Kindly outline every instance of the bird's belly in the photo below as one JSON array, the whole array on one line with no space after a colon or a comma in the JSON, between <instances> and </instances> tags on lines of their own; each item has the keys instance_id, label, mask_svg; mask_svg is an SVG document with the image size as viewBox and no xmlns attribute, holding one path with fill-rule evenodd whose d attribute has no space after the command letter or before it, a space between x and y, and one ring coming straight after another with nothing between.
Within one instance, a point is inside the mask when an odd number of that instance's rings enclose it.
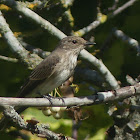
<instances>
[{"instance_id":1,"label":"bird's belly","mask_svg":"<svg viewBox=\"0 0 140 140\"><path fill-rule=\"evenodd\" d=\"M43 83L36 87L33 91L33 93L38 93L42 95L48 94L49 93L55 89L56 88L63 84L71 75L72 71L71 73L70 70L63 70L60 74L56 76L52 76L48 79L46 79Z\"/></svg>"},{"instance_id":2,"label":"bird's belly","mask_svg":"<svg viewBox=\"0 0 140 140\"><path fill-rule=\"evenodd\" d=\"M63 84L72 74L76 65L77 60L77 56L69 57L72 58L66 61L69 61L68 65L67 63L65 63L66 60L64 58L59 65L56 67L59 69L59 73L58 71L56 75L56 73L51 76L49 77L51 78L46 79L43 83L36 87L33 91L33 93L38 93L44 95L49 93L55 89L56 88ZM63 67L61 67L62 66L63 64ZM60 66L61 68L60 70Z\"/></svg>"}]
</instances>

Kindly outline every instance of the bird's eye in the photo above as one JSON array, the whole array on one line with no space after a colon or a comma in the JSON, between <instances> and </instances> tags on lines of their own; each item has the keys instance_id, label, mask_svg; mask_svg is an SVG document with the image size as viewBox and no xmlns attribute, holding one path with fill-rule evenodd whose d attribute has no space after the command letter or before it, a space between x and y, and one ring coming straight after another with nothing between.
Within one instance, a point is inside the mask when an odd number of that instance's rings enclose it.
<instances>
[{"instance_id":1,"label":"bird's eye","mask_svg":"<svg viewBox=\"0 0 140 140\"><path fill-rule=\"evenodd\" d=\"M75 40L71 41L75 44L78 42Z\"/></svg>"}]
</instances>

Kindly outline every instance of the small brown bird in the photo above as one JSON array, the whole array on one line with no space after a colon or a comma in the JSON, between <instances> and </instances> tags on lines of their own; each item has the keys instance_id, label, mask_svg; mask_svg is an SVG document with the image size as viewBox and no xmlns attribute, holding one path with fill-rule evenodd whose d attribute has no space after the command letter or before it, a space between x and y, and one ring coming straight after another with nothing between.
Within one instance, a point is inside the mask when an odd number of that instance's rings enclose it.
<instances>
[{"instance_id":1,"label":"small brown bird","mask_svg":"<svg viewBox=\"0 0 140 140\"><path fill-rule=\"evenodd\" d=\"M69 36L61 40L55 50L46 58L34 69L26 82L21 89L18 97L27 97L28 95L31 96L31 94L39 94L43 95L47 94L52 91L56 88L63 84L73 73L75 68L77 64L77 58L81 50L85 48L88 45L92 45L95 43L91 43L84 40L83 38L74 36Z\"/></svg>"},{"instance_id":2,"label":"small brown bird","mask_svg":"<svg viewBox=\"0 0 140 140\"><path fill-rule=\"evenodd\" d=\"M22 87L17 97L31 97L32 95L30 94L34 94L33 96L37 96L37 94L39 94L43 95L47 94L64 83L73 73L75 68L77 64L77 58L81 50L85 48L88 45L92 45L95 43L91 43L84 40L83 38L79 37L71 36L69 36L61 40L55 50L46 58L34 69L24 85ZM3 117L0 121L0 130L2 130L7 124L7 120ZM21 108L17 112L19 113L25 109Z\"/></svg>"}]
</instances>

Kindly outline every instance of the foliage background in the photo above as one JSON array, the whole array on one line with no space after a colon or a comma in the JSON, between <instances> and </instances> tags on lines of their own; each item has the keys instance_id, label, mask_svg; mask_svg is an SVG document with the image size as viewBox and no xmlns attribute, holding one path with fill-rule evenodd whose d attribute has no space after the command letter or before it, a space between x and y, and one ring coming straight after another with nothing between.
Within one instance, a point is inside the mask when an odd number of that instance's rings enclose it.
<instances>
[{"instance_id":1,"label":"foliage background","mask_svg":"<svg viewBox=\"0 0 140 140\"><path fill-rule=\"evenodd\" d=\"M116 78L117 80L121 81L122 86L127 85L126 79L126 75L129 75L135 78L139 75L140 69L140 57L136 56L136 51L130 47L130 46L118 39L114 37L113 43L102 53L97 53L96 56L101 59L102 59L104 63ZM101 48L105 40L112 30L112 28L116 27L124 32L124 33L140 42L140 7L140 0L135 3L115 17L101 25L94 30L84 36L85 39L88 39L90 35L95 37L96 46L92 48L87 49L92 53L96 50ZM4 9L0 6L4 16L13 32L17 33L21 33L24 41L33 46L48 51L52 51L57 44L59 40L28 19L22 15L18 13L13 10L8 9ZM100 140L105 139L106 134L105 132L113 122L111 118L108 116L107 111L108 105L96 105L89 107L83 107L83 110L87 110L89 113L89 118L82 121L79 127L78 132L78 140L85 138L89 133L89 140ZM6 61L0 60L0 96L15 97L20 87L28 76L30 71L25 68L25 66L19 63L11 63ZM96 20L97 11L97 7L100 2L100 7L103 14L108 14L108 7L111 7L113 3L113 0L108 1L86 0L75 0L71 10L74 20L73 30L76 31L88 25L93 21ZM58 28L66 34L70 35L71 28L67 22L68 22L63 15L64 9L58 5L54 5L60 0L55 0L50 2L45 8L39 9L34 9L38 14L49 21ZM51 117L47 117L43 116L42 112L35 109L29 108L24 112L25 118L29 118L34 117L44 123L50 123L51 129L56 132L71 136L72 126L72 119L65 114L64 119L56 120ZM14 55L8 47L4 40L0 36L0 55L15 57ZM79 91L76 96L91 94L87 88L89 86L83 86L82 81L75 79L73 82L77 84L81 87ZM40 139L27 132L21 132L26 135L27 139ZM18 139L13 136L8 137L6 133L0 134L0 138L11 139ZM120 1L118 7L128 1L126 0ZM86 66L93 68L93 66L86 64ZM87 84L94 86L91 82ZM15 134L14 129L12 129L14 136ZM51 4L52 8L48 8Z\"/></svg>"}]
</instances>

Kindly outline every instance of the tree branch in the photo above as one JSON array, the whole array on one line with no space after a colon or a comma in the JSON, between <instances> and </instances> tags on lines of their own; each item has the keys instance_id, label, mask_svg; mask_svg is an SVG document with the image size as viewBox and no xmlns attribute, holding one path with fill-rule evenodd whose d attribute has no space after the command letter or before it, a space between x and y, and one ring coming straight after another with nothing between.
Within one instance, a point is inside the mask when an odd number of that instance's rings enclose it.
<instances>
[{"instance_id":1,"label":"tree branch","mask_svg":"<svg viewBox=\"0 0 140 140\"><path fill-rule=\"evenodd\" d=\"M126 74L126 79L129 84L131 85L135 85L137 83L131 76L127 75Z\"/></svg>"},{"instance_id":2,"label":"tree branch","mask_svg":"<svg viewBox=\"0 0 140 140\"><path fill-rule=\"evenodd\" d=\"M127 8L133 5L137 0L131 0L127 2L116 10L111 14L111 17L113 17L117 15Z\"/></svg>"},{"instance_id":3,"label":"tree branch","mask_svg":"<svg viewBox=\"0 0 140 140\"><path fill-rule=\"evenodd\" d=\"M62 136L65 137L65 136L61 134L57 134L49 130L48 131L48 126L46 125L40 124L42 125L37 125L37 123L33 124L34 123L25 122L20 116L14 109L12 106L4 106L4 115L13 122L15 122L13 123L17 125L16 126L22 129L27 130L32 132L30 133L32 133L38 134L39 137L47 138L49 140L62 140ZM69 138L69 140L72 140L72 138Z\"/></svg>"},{"instance_id":4,"label":"tree branch","mask_svg":"<svg viewBox=\"0 0 140 140\"><path fill-rule=\"evenodd\" d=\"M8 105L13 106L24 106L28 107L30 106L35 107L52 106L69 106L67 107L74 106L92 105L95 104L104 103L127 98L131 96L135 96L140 94L140 83L137 84L133 86L129 86L118 89L114 91L100 92L96 93L98 94L87 96L81 97L63 98L62 99L58 98L51 98L51 101L45 98L13 98L7 97L9 98L4 97L0 97L0 106L4 106Z\"/></svg>"},{"instance_id":5,"label":"tree branch","mask_svg":"<svg viewBox=\"0 0 140 140\"><path fill-rule=\"evenodd\" d=\"M34 54L29 54L29 52L25 49L24 48L17 39L14 35L10 28L9 29L9 25L6 22L6 21L3 16L0 10L0 31L7 44L8 44L11 50L18 56L20 60L30 68L32 69L33 68L42 60L38 55Z\"/></svg>"},{"instance_id":6,"label":"tree branch","mask_svg":"<svg viewBox=\"0 0 140 140\"><path fill-rule=\"evenodd\" d=\"M101 23L100 19L96 20L89 24L88 26L83 28L79 30L74 32L73 35L80 36L82 36L94 29L100 25Z\"/></svg>"},{"instance_id":7,"label":"tree branch","mask_svg":"<svg viewBox=\"0 0 140 140\"><path fill-rule=\"evenodd\" d=\"M103 13L98 13L97 16L97 20L94 21L87 26L73 33L75 35L82 36L94 29L103 23L105 23L107 20L106 20L103 22L101 20L103 15L101 14ZM108 19L112 18L117 15L130 6L132 6L134 3L135 2L138 0L130 0L130 1L126 3L122 6L118 8L118 9L113 12L111 13L113 14L108 15L106 19ZM100 16L98 19L98 15L101 15L101 19Z\"/></svg>"},{"instance_id":8,"label":"tree branch","mask_svg":"<svg viewBox=\"0 0 140 140\"><path fill-rule=\"evenodd\" d=\"M97 59L96 57L89 53L85 50L82 50L80 54L80 55L83 59L87 60L92 64L98 69L105 79L106 81L112 89L117 89L121 87L119 85L115 78L103 63L102 61Z\"/></svg>"},{"instance_id":9,"label":"tree branch","mask_svg":"<svg viewBox=\"0 0 140 140\"><path fill-rule=\"evenodd\" d=\"M1 3L3 3L14 9L19 12L26 16L28 18L32 20L38 24L42 26L41 27L47 30L48 30L49 33L55 36L60 39L64 38L65 36L66 38L66 35L54 26L48 21L44 19L40 16L28 8L26 7L21 3L17 1L13 0L1 0Z\"/></svg>"},{"instance_id":10,"label":"tree branch","mask_svg":"<svg viewBox=\"0 0 140 140\"><path fill-rule=\"evenodd\" d=\"M122 32L121 30L113 29L113 33L115 36L116 37L122 40L123 41L127 42L130 46L134 47L137 51L137 55L140 56L140 46L137 40L134 39L129 37Z\"/></svg>"},{"instance_id":11,"label":"tree branch","mask_svg":"<svg viewBox=\"0 0 140 140\"><path fill-rule=\"evenodd\" d=\"M18 62L18 59L14 58L12 58L0 55L0 60L2 60L15 63Z\"/></svg>"}]
</instances>

